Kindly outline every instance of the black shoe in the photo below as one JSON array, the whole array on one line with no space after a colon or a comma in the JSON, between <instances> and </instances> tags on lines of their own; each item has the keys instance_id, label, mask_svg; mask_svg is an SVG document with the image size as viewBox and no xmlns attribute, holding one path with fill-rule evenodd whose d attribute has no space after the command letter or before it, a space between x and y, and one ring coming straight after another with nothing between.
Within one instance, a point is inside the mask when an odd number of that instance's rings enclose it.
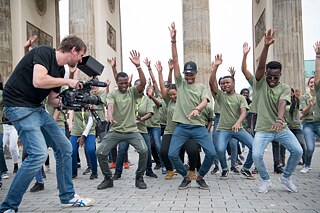
<instances>
[{"instance_id":1,"label":"black shoe","mask_svg":"<svg viewBox=\"0 0 320 213\"><path fill-rule=\"evenodd\" d=\"M73 179L77 177L77 174L72 174L72 177Z\"/></svg>"},{"instance_id":2,"label":"black shoe","mask_svg":"<svg viewBox=\"0 0 320 213\"><path fill-rule=\"evenodd\" d=\"M44 190L44 183L40 183L36 182L34 186L30 189L30 192L37 192L43 190Z\"/></svg>"},{"instance_id":3,"label":"black shoe","mask_svg":"<svg viewBox=\"0 0 320 213\"><path fill-rule=\"evenodd\" d=\"M103 181L98 185L97 189L100 190L108 188L112 188L113 186L113 180L111 178L107 178L105 177Z\"/></svg>"},{"instance_id":4,"label":"black shoe","mask_svg":"<svg viewBox=\"0 0 320 213\"><path fill-rule=\"evenodd\" d=\"M17 173L18 169L18 163L15 163L14 166L13 173Z\"/></svg>"},{"instance_id":5,"label":"black shoe","mask_svg":"<svg viewBox=\"0 0 320 213\"><path fill-rule=\"evenodd\" d=\"M219 166L216 165L212 171L211 170L211 174L215 174L219 172Z\"/></svg>"},{"instance_id":6,"label":"black shoe","mask_svg":"<svg viewBox=\"0 0 320 213\"><path fill-rule=\"evenodd\" d=\"M158 163L154 168L154 170L159 170L161 167L160 163L159 165Z\"/></svg>"},{"instance_id":7,"label":"black shoe","mask_svg":"<svg viewBox=\"0 0 320 213\"><path fill-rule=\"evenodd\" d=\"M146 172L146 176L154 178L158 178L158 176L154 173L152 171L150 172Z\"/></svg>"},{"instance_id":8,"label":"black shoe","mask_svg":"<svg viewBox=\"0 0 320 213\"><path fill-rule=\"evenodd\" d=\"M282 174L283 172L283 168L279 165L274 165L274 173L278 174Z\"/></svg>"},{"instance_id":9,"label":"black shoe","mask_svg":"<svg viewBox=\"0 0 320 213\"><path fill-rule=\"evenodd\" d=\"M240 175L240 171L235 167L231 167L230 172L231 173L235 174L236 175Z\"/></svg>"},{"instance_id":10,"label":"black shoe","mask_svg":"<svg viewBox=\"0 0 320 213\"><path fill-rule=\"evenodd\" d=\"M2 188L2 182L0 180L0 191Z\"/></svg>"},{"instance_id":11,"label":"black shoe","mask_svg":"<svg viewBox=\"0 0 320 213\"><path fill-rule=\"evenodd\" d=\"M205 190L209 190L209 186L208 186L203 178L200 178L196 180L197 185L198 183L199 188Z\"/></svg>"},{"instance_id":12,"label":"black shoe","mask_svg":"<svg viewBox=\"0 0 320 213\"><path fill-rule=\"evenodd\" d=\"M113 178L111 179L116 180L117 180L121 178L121 175L119 174L114 174Z\"/></svg>"},{"instance_id":13,"label":"black shoe","mask_svg":"<svg viewBox=\"0 0 320 213\"><path fill-rule=\"evenodd\" d=\"M222 180L226 180L228 178L229 170L223 170L221 175L220 178Z\"/></svg>"},{"instance_id":14,"label":"black shoe","mask_svg":"<svg viewBox=\"0 0 320 213\"><path fill-rule=\"evenodd\" d=\"M254 180L255 178L251 173L249 170L241 169L241 174L244 175L247 179Z\"/></svg>"},{"instance_id":15,"label":"black shoe","mask_svg":"<svg viewBox=\"0 0 320 213\"><path fill-rule=\"evenodd\" d=\"M142 189L147 189L147 186L144 181L142 176L136 176L135 185L137 188Z\"/></svg>"},{"instance_id":16,"label":"black shoe","mask_svg":"<svg viewBox=\"0 0 320 213\"><path fill-rule=\"evenodd\" d=\"M98 174L91 174L90 177L90 179L97 179L98 178Z\"/></svg>"},{"instance_id":17,"label":"black shoe","mask_svg":"<svg viewBox=\"0 0 320 213\"><path fill-rule=\"evenodd\" d=\"M237 160L238 165L243 165L242 161L238 159Z\"/></svg>"},{"instance_id":18,"label":"black shoe","mask_svg":"<svg viewBox=\"0 0 320 213\"><path fill-rule=\"evenodd\" d=\"M77 167L80 168L81 168L81 163L77 163Z\"/></svg>"},{"instance_id":19,"label":"black shoe","mask_svg":"<svg viewBox=\"0 0 320 213\"><path fill-rule=\"evenodd\" d=\"M178 188L179 190L183 190L189 188L191 184L191 180L186 178L185 177L181 183Z\"/></svg>"},{"instance_id":20,"label":"black shoe","mask_svg":"<svg viewBox=\"0 0 320 213\"><path fill-rule=\"evenodd\" d=\"M86 175L91 173L92 172L90 167L88 167L83 173L83 175Z\"/></svg>"}]
</instances>

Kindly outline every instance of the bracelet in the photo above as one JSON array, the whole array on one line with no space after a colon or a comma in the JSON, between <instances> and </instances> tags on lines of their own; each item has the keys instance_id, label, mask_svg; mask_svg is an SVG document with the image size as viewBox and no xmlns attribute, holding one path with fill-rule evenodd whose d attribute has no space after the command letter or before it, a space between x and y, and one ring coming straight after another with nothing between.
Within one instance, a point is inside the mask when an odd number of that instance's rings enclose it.
<instances>
[{"instance_id":1,"label":"bracelet","mask_svg":"<svg viewBox=\"0 0 320 213\"><path fill-rule=\"evenodd\" d=\"M141 67L140 65L135 68L139 69L141 68Z\"/></svg>"},{"instance_id":2,"label":"bracelet","mask_svg":"<svg viewBox=\"0 0 320 213\"><path fill-rule=\"evenodd\" d=\"M176 40L171 40L171 43L176 43Z\"/></svg>"}]
</instances>

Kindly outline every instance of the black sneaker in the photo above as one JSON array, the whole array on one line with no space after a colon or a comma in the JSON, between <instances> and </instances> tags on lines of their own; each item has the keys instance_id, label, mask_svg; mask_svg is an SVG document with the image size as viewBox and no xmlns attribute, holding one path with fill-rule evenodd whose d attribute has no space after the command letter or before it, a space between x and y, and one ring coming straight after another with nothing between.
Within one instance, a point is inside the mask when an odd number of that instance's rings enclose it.
<instances>
[{"instance_id":1,"label":"black sneaker","mask_svg":"<svg viewBox=\"0 0 320 213\"><path fill-rule=\"evenodd\" d=\"M2 182L0 180L0 191L2 188Z\"/></svg>"},{"instance_id":2,"label":"black sneaker","mask_svg":"<svg viewBox=\"0 0 320 213\"><path fill-rule=\"evenodd\" d=\"M178 189L181 190L188 189L186 188L190 187L191 181L190 179L184 178L180 185L179 185Z\"/></svg>"},{"instance_id":3,"label":"black sneaker","mask_svg":"<svg viewBox=\"0 0 320 213\"><path fill-rule=\"evenodd\" d=\"M222 180L226 180L228 178L229 170L223 170L221 175L220 178Z\"/></svg>"},{"instance_id":4,"label":"black sneaker","mask_svg":"<svg viewBox=\"0 0 320 213\"><path fill-rule=\"evenodd\" d=\"M147 189L147 186L144 181L142 176L136 176L135 185L137 188L142 189Z\"/></svg>"},{"instance_id":5,"label":"black sneaker","mask_svg":"<svg viewBox=\"0 0 320 213\"><path fill-rule=\"evenodd\" d=\"M17 173L18 169L18 163L15 163L14 166L13 173Z\"/></svg>"},{"instance_id":6,"label":"black sneaker","mask_svg":"<svg viewBox=\"0 0 320 213\"><path fill-rule=\"evenodd\" d=\"M91 174L90 177L90 179L97 179L98 178L98 174Z\"/></svg>"},{"instance_id":7,"label":"black sneaker","mask_svg":"<svg viewBox=\"0 0 320 213\"><path fill-rule=\"evenodd\" d=\"M105 177L103 181L98 185L97 189L100 190L108 188L112 188L113 186L113 180L111 178L107 178Z\"/></svg>"},{"instance_id":8,"label":"black sneaker","mask_svg":"<svg viewBox=\"0 0 320 213\"><path fill-rule=\"evenodd\" d=\"M154 168L154 170L159 170L161 167L160 163L159 165L158 163Z\"/></svg>"},{"instance_id":9,"label":"black sneaker","mask_svg":"<svg viewBox=\"0 0 320 213\"><path fill-rule=\"evenodd\" d=\"M30 192L37 192L43 190L44 190L44 183L40 183L36 182L34 186L30 189Z\"/></svg>"},{"instance_id":10,"label":"black sneaker","mask_svg":"<svg viewBox=\"0 0 320 213\"><path fill-rule=\"evenodd\" d=\"M117 180L121 178L121 175L119 174L114 174L113 178L111 179L116 180Z\"/></svg>"},{"instance_id":11,"label":"black sneaker","mask_svg":"<svg viewBox=\"0 0 320 213\"><path fill-rule=\"evenodd\" d=\"M154 178L158 178L158 177L155 173L151 172L146 172L146 176Z\"/></svg>"},{"instance_id":12,"label":"black sneaker","mask_svg":"<svg viewBox=\"0 0 320 213\"><path fill-rule=\"evenodd\" d=\"M83 175L86 175L91 173L91 168L89 166L83 173Z\"/></svg>"},{"instance_id":13,"label":"black sneaker","mask_svg":"<svg viewBox=\"0 0 320 213\"><path fill-rule=\"evenodd\" d=\"M72 179L76 178L77 176L77 174L72 174Z\"/></svg>"},{"instance_id":14,"label":"black sneaker","mask_svg":"<svg viewBox=\"0 0 320 213\"><path fill-rule=\"evenodd\" d=\"M243 174L247 179L254 180L255 180L255 178L251 173L249 170L241 169L242 176Z\"/></svg>"},{"instance_id":15,"label":"black sneaker","mask_svg":"<svg viewBox=\"0 0 320 213\"><path fill-rule=\"evenodd\" d=\"M196 180L197 185L198 183L199 188L205 190L209 190L209 186L208 186L203 178L200 178Z\"/></svg>"},{"instance_id":16,"label":"black sneaker","mask_svg":"<svg viewBox=\"0 0 320 213\"><path fill-rule=\"evenodd\" d=\"M236 175L240 175L240 171L235 167L231 167L230 172L231 173L235 174Z\"/></svg>"},{"instance_id":17,"label":"black sneaker","mask_svg":"<svg viewBox=\"0 0 320 213\"><path fill-rule=\"evenodd\" d=\"M214 174L219 173L219 166L216 165L212 171L211 170L211 174Z\"/></svg>"},{"instance_id":18,"label":"black sneaker","mask_svg":"<svg viewBox=\"0 0 320 213\"><path fill-rule=\"evenodd\" d=\"M283 172L283 167L282 169L281 165L274 165L274 173L278 174L282 174Z\"/></svg>"}]
</instances>

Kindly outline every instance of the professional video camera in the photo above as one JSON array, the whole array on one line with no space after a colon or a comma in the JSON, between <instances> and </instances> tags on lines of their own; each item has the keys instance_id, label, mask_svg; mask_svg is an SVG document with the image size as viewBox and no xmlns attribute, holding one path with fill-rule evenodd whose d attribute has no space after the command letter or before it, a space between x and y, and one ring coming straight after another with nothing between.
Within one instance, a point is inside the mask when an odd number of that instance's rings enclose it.
<instances>
[{"instance_id":1,"label":"professional video camera","mask_svg":"<svg viewBox=\"0 0 320 213\"><path fill-rule=\"evenodd\" d=\"M84 109L90 110L97 123L96 127L96 131L101 140L104 135L105 135L109 127L109 123L105 121L101 121L97 113L91 105L99 105L104 104L100 97L95 95L90 94L92 87L106 87L107 85L106 83L95 80L95 77L101 74L104 68L105 67L92 57L91 56L87 56L82 58L82 62L78 64L78 68L93 79L85 82L79 82L82 84L82 88L70 88L63 91L59 94L60 99L62 104L60 110L66 109L70 109L76 111L80 111Z\"/></svg>"}]
</instances>

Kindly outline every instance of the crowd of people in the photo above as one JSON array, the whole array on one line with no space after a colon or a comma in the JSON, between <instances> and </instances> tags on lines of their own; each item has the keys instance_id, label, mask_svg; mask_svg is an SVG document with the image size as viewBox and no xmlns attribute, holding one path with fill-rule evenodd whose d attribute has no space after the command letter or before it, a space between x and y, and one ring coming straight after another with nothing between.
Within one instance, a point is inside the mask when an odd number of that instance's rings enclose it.
<instances>
[{"instance_id":1,"label":"crowd of people","mask_svg":"<svg viewBox=\"0 0 320 213\"><path fill-rule=\"evenodd\" d=\"M57 50L47 46L35 47L28 51L37 37L31 37L25 44L25 55L18 64L8 80L0 89L1 111L3 124L0 128L0 188L2 178L8 178L3 148L5 144L9 146L14 165L14 177L6 197L1 204L0 212L16 212L27 189L35 177L36 183L29 191L34 192L44 190L45 171L50 169L48 154L48 146L53 149L56 163L57 185L60 201L63 206L75 206L80 207L93 205L95 199L78 196L75 191L72 179L78 177L79 163L79 146L84 147L87 167L82 175L90 174L90 179L98 179L98 165L103 176L97 190L103 190L114 186L114 181L120 179L124 168L129 168L128 149L131 144L139 155L135 179L135 186L140 189L148 189L147 184L144 180L144 175L154 178L159 178L152 170L161 168L165 180L171 180L178 172L183 178L178 190L186 190L194 179L201 190L209 190L205 177L212 167L211 175L221 172L220 179L225 181L230 173L242 175L249 180L255 180L255 174L259 174L262 181L257 192L267 193L271 185L271 181L263 159L267 145L272 141L274 172L280 174L279 181L291 192L298 192L291 175L299 164L303 166L301 173L308 173L311 167L316 135L320 136L320 41L316 42L314 46L316 57L316 74L308 80L309 91L300 97L299 90L281 82L282 64L277 61L266 62L269 48L275 41L274 31L270 29L265 34L264 43L255 74L247 70L246 60L250 49L247 43L243 43L243 57L241 70L252 89L251 99L249 89L245 88L238 94L235 90L235 71L233 67L229 68L230 75L217 79L218 68L223 62L222 54L217 54L211 64L211 74L209 82L211 96L206 85L196 82L198 70L195 62L189 61L184 64L182 76L179 66L175 23L169 27L171 42L172 58L168 62L169 76L165 81L162 73L163 69L161 62L156 60L155 66L158 76L156 80L149 58L145 58L143 62L148 69L149 81L144 74L139 51L132 50L130 59L140 77L132 84L132 77L124 72L118 72L116 66L116 57L108 60L113 72L116 88L109 92L110 81L106 81L107 88L92 87L91 93L100 97L103 105L89 105L78 110L63 110L63 105L58 97L62 87L81 89L83 85L76 76L76 67L86 52L86 45L81 39L73 35L65 37ZM90 109L96 110L98 117L110 123L102 136L96 129L100 124ZM18 138L23 150L23 163L18 167ZM69 78L65 78L64 64L69 66L70 74ZM249 150L245 159L242 154L245 148ZM231 167L227 162L227 152L231 160ZM286 160L286 149L290 154ZM205 153L202 161L200 152ZM153 169L152 160L157 163Z\"/></svg>"}]
</instances>

